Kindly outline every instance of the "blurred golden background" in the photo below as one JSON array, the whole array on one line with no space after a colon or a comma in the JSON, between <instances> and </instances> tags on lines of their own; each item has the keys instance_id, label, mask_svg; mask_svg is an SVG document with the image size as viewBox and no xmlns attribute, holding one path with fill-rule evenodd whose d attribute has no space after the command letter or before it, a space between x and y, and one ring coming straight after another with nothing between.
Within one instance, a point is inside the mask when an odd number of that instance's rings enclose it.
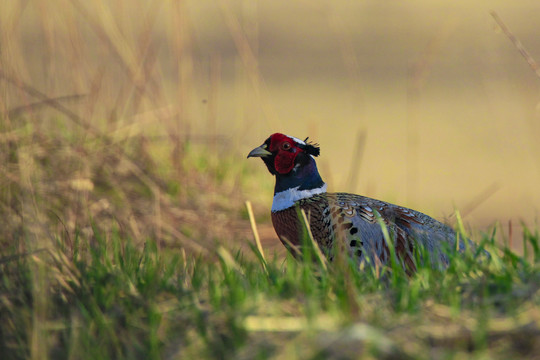
<instances>
[{"instance_id":1,"label":"blurred golden background","mask_svg":"<svg viewBox=\"0 0 540 360\"><path fill-rule=\"evenodd\" d=\"M3 148L31 132L30 157L36 159L35 150L49 153L55 136L72 138L68 149L77 152L76 143L92 141L90 133L107 134L106 144L84 149L83 162L102 147L143 148L157 163L156 178L175 179L182 188L187 178L160 167L159 159L179 151L186 140L234 159L225 164L250 168L248 175L257 182L226 194L233 203L253 199L260 214L270 210L272 180L261 163L244 166L246 153L276 131L312 140L322 145L319 167L331 190L354 192L411 207L443 220L459 209L472 228L485 231L498 220L507 235L510 220L518 232L522 221L535 229L540 201L540 99L539 78L489 13L494 10L536 61L540 61L539 17L540 5L537 0L501 1L263 1L241 0L143 1L13 0L0 3L0 105ZM76 166L61 177L72 180L70 190L96 192L101 174L98 167ZM36 191L35 164L24 170L20 145L16 173L4 153L4 190L10 181L26 184L31 194ZM150 189L155 202L152 214L163 221L163 203L143 172L137 175ZM85 208L99 207L102 194L85 198ZM37 149L40 134L47 134L47 146ZM50 197L63 188L40 189ZM107 167L107 156L95 160ZM175 156L162 166L174 166Z\"/></svg>"}]
</instances>

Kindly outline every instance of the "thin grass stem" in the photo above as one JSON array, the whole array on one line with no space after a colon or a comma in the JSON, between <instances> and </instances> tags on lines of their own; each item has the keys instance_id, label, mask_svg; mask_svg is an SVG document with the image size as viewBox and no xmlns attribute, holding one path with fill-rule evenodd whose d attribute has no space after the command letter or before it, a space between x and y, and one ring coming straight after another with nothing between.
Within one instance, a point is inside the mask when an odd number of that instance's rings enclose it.
<instances>
[{"instance_id":1,"label":"thin grass stem","mask_svg":"<svg viewBox=\"0 0 540 360\"><path fill-rule=\"evenodd\" d=\"M302 213L302 218L307 231L307 233L319 262L323 267L325 271L328 269L327 265L327 261L320 248L314 239L314 238L309 225L308 219L304 210L300 209L301 215Z\"/></svg>"}]
</instances>

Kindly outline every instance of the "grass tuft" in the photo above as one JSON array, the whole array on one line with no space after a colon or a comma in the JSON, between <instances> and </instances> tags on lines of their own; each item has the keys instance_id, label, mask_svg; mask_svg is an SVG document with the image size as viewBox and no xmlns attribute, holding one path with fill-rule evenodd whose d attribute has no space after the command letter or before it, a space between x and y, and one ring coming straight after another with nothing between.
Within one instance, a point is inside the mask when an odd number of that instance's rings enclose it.
<instances>
[{"instance_id":1,"label":"grass tuft","mask_svg":"<svg viewBox=\"0 0 540 360\"><path fill-rule=\"evenodd\" d=\"M142 248L119 232L105 236L96 231L95 241L76 240L73 249L63 247L59 241L51 250L8 257L2 253L0 284L1 301L0 352L10 358L27 357L39 349L50 357L103 358L160 358L167 356L214 358L286 357L291 358L320 357L345 358L358 356L416 358L434 355L455 357L464 354L502 358L531 355L538 351L540 316L538 312L539 261L516 254L510 248L498 248L491 242L486 242L492 256L480 259L471 251L449 253L450 264L446 271L435 269L420 260L418 272L412 276L392 269L390 277L379 276L370 268L360 269L351 262L330 263L326 272L319 262L300 262L288 255L284 261L274 256L262 267L259 260L221 247L217 250L217 261L209 262L200 257L185 258L181 251L162 251L156 242L148 240ZM529 233L527 241L537 246L539 237ZM253 246L251 251L260 256L257 247ZM429 259L420 252L417 257Z\"/></svg>"}]
</instances>

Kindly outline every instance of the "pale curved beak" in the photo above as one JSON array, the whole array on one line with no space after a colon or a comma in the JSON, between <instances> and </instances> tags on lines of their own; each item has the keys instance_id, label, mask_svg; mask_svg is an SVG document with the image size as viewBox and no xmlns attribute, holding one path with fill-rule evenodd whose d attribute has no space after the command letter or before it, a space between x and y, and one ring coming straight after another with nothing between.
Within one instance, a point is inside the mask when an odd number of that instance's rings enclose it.
<instances>
[{"instance_id":1,"label":"pale curved beak","mask_svg":"<svg viewBox=\"0 0 540 360\"><path fill-rule=\"evenodd\" d=\"M248 154L247 158L252 157L264 157L272 155L272 153L266 150L267 145L265 144L262 145L254 149Z\"/></svg>"}]
</instances>

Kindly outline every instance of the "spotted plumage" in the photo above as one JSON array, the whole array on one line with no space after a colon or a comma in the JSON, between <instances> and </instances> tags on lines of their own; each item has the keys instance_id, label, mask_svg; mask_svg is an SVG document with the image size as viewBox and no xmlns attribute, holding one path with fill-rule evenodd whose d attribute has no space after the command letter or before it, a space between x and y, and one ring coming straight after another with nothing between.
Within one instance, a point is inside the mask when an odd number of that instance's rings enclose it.
<instances>
[{"instance_id":1,"label":"spotted plumage","mask_svg":"<svg viewBox=\"0 0 540 360\"><path fill-rule=\"evenodd\" d=\"M319 174L314 157L320 154L319 146L285 135L277 133L272 135L260 146L251 151L248 157L261 157L270 172L277 177L271 215L274 228L281 241L294 255L298 255L303 233L303 222L299 219L300 209L305 212L314 239L328 258L332 261L338 244L360 263L366 261L372 264L389 262L390 250L384 236L380 221L384 224L388 232L399 261L408 271L414 271L417 265L413 254L416 244L422 244L430 255L432 263L436 265L446 265L448 261L443 249L446 243L450 248L456 246L456 235L450 227L420 212L363 196L344 193L326 193L326 185ZM458 248L463 251L465 245L460 241Z\"/></svg>"}]
</instances>

